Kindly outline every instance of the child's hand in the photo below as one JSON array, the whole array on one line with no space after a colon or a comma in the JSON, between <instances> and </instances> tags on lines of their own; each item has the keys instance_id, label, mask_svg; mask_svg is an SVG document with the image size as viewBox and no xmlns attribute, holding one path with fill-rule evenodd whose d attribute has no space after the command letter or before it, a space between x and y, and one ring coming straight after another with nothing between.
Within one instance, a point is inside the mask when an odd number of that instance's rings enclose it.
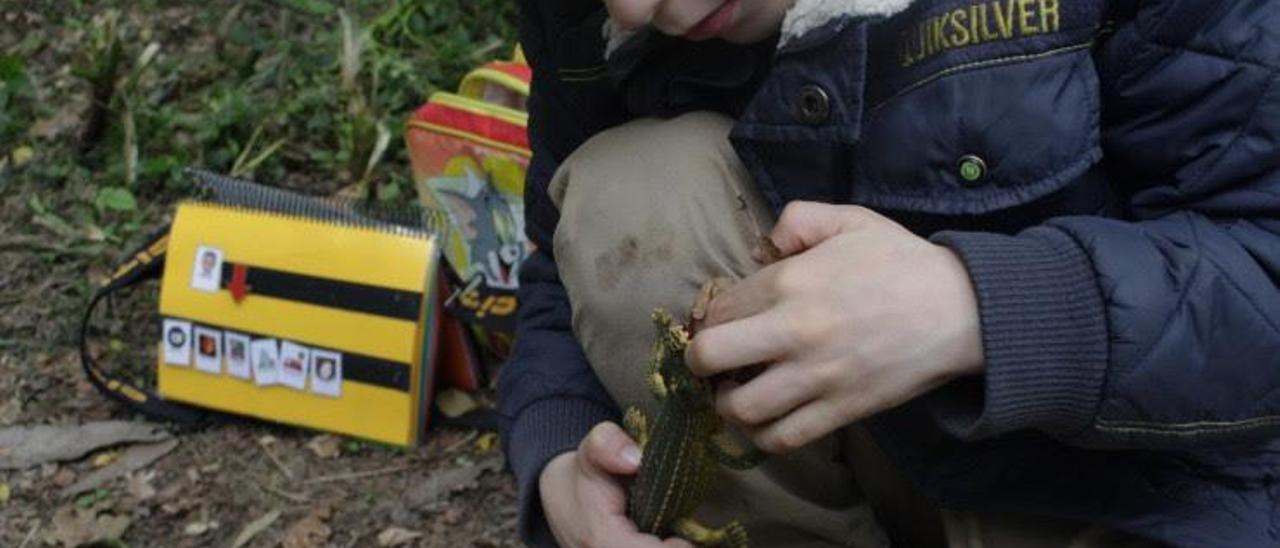
<instances>
[{"instance_id":1,"label":"child's hand","mask_svg":"<svg viewBox=\"0 0 1280 548\"><path fill-rule=\"evenodd\" d=\"M778 453L798 449L841 427L906 402L963 375L981 373L983 365L981 331L976 298L965 266L951 250L928 242L890 220L861 207L796 202L785 209L771 237L784 257L716 297L709 306L705 327L694 338L687 353L690 366L698 375L707 376L756 364L768 364L767 370L742 386L724 386L717 399L718 413L748 430L762 450Z\"/></svg>"},{"instance_id":2,"label":"child's hand","mask_svg":"<svg viewBox=\"0 0 1280 548\"><path fill-rule=\"evenodd\" d=\"M639 468L640 451L628 435L614 423L601 423L594 428L575 451L559 455L547 464L539 478L539 489L545 515L557 542L564 548L608 547L629 548L692 548L691 544L679 539L663 540L639 533L637 528L626 516L626 493L617 477L634 475Z\"/></svg>"}]
</instances>

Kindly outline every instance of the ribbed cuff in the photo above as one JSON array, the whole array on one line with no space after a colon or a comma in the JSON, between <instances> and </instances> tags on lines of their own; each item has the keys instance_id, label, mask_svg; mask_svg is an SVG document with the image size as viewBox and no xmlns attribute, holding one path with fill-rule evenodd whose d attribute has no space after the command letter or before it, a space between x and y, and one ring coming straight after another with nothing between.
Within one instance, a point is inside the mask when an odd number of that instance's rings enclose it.
<instances>
[{"instance_id":1,"label":"ribbed cuff","mask_svg":"<svg viewBox=\"0 0 1280 548\"><path fill-rule=\"evenodd\" d=\"M1108 333L1103 299L1089 258L1074 240L1053 228L1036 228L1015 236L984 233L942 232L931 239L954 250L967 266L976 291L980 310L986 366L981 391L967 390L964 382L945 388L932 399L937 420L947 433L968 441L1025 429L1040 430L1061 439L1071 439L1092 424L1098 407L1108 361Z\"/></svg>"},{"instance_id":2,"label":"ribbed cuff","mask_svg":"<svg viewBox=\"0 0 1280 548\"><path fill-rule=\"evenodd\" d=\"M519 519L518 530L521 539L531 546L557 546L543 515L538 484L540 474L547 463L556 456L574 449L595 425L615 418L609 410L594 402L583 399L559 398L539 401L527 406L510 425L506 436L508 461L517 479L519 490Z\"/></svg>"}]
</instances>

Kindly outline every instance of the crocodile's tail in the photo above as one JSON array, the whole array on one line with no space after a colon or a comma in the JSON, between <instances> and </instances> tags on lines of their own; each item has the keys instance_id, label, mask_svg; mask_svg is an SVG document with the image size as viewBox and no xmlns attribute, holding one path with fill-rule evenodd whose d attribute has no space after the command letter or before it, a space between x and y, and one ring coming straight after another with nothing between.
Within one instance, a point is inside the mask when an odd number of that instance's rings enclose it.
<instances>
[{"instance_id":1,"label":"crocodile's tail","mask_svg":"<svg viewBox=\"0 0 1280 548\"><path fill-rule=\"evenodd\" d=\"M679 536L700 546L722 548L750 548L750 543L745 527L739 522L735 520L720 528L710 529L698 523L692 519L687 518L677 522L675 529Z\"/></svg>"},{"instance_id":2,"label":"crocodile's tail","mask_svg":"<svg viewBox=\"0 0 1280 548\"><path fill-rule=\"evenodd\" d=\"M725 548L750 548L750 543L745 527L738 521L732 521L721 529L723 536L719 546Z\"/></svg>"}]
</instances>

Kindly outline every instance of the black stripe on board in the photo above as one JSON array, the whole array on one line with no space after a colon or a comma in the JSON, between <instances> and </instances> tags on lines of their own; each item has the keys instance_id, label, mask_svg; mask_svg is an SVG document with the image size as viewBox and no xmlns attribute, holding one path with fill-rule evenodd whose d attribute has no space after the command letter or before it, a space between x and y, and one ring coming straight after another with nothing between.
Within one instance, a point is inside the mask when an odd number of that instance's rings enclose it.
<instances>
[{"instance_id":1,"label":"black stripe on board","mask_svg":"<svg viewBox=\"0 0 1280 548\"><path fill-rule=\"evenodd\" d=\"M255 266L245 265L248 294L266 296L325 307L365 313L414 322L418 322L423 293L406 291L318 277ZM226 290L232 281L236 264L228 262L223 264L221 288Z\"/></svg>"},{"instance_id":2,"label":"black stripe on board","mask_svg":"<svg viewBox=\"0 0 1280 548\"><path fill-rule=\"evenodd\" d=\"M342 355L342 373L344 382L355 382L404 392L408 392L410 387L411 368L410 364L386 360L375 357L312 344L298 339L277 337L221 326L192 321L185 318L165 316L169 319L191 322L193 326L222 332L224 336L224 354L225 350L225 333L230 333L246 335L254 341L265 339L275 339L280 342L290 341L310 349L337 353Z\"/></svg>"}]
</instances>

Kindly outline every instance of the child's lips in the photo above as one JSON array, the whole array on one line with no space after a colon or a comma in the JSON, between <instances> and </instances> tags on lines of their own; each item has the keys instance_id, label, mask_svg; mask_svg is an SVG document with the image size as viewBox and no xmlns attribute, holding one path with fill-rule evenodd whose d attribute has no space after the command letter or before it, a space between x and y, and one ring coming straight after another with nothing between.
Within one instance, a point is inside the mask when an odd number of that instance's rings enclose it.
<instances>
[{"instance_id":1,"label":"child's lips","mask_svg":"<svg viewBox=\"0 0 1280 548\"><path fill-rule=\"evenodd\" d=\"M682 37L688 40L695 41L705 40L719 35L732 20L740 0L726 0L722 5L688 30Z\"/></svg>"}]
</instances>

